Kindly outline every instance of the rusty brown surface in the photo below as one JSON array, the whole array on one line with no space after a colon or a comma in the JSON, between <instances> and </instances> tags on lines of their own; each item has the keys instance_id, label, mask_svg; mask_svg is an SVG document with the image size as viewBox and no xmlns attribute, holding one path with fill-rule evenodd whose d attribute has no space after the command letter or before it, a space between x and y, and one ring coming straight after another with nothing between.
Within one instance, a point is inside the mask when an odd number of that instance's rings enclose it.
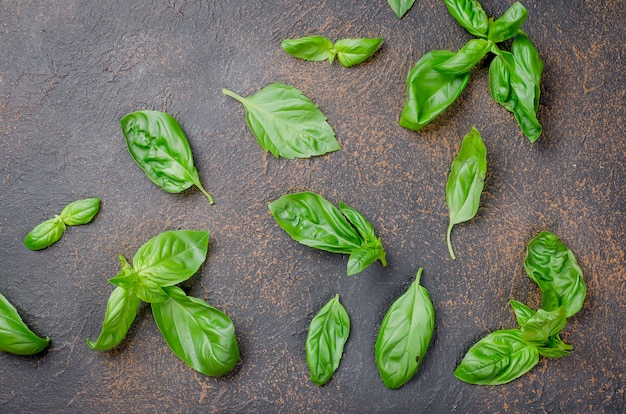
<instances>
[{"instance_id":1,"label":"rusty brown surface","mask_svg":"<svg viewBox=\"0 0 626 414\"><path fill-rule=\"evenodd\" d=\"M539 117L545 132L535 145L522 136L512 115L492 101L488 89L488 60L479 64L459 101L419 134L399 127L397 123L405 98L405 75L416 60L430 49L459 49L470 37L449 15L441 1L422 0L400 21L384 1L98 1L18 1L0 3L0 291L17 306L27 323L38 333L52 337L52 347L37 357L0 356L0 412L456 412L523 413L624 412L626 404L625 300L626 296L625 155L625 9L622 1L523 1L530 13L524 27L545 61ZM242 353L241 365L224 378L208 378L190 369L166 347L147 306L141 310L125 341L111 353L90 351L84 340L97 337L112 286L106 281L118 272L117 253L131 257L140 245L159 232L179 228L211 230L208 260L186 288L229 314L235 323ZM570 357L541 361L529 374L503 387L476 387L456 381L452 373L468 347L488 332L516 324L507 302L513 298L539 307L539 289L524 275L523 262L527 242L543 229L553 231L577 254L589 290L583 311L570 319L563 337L575 347ZM334 203L344 201L363 212L374 225L388 252L389 267L376 264L354 278L345 276L346 256L316 251L293 242L272 220L266 205L287 192L315 190ZM275 81L293 85L319 105L336 132L342 151L310 160L281 160L263 152L246 126L242 106L220 92L225 87L246 96ZM211 207L197 190L173 196L154 186L129 158L119 126L119 118L134 109L163 109L179 119L189 138L201 178L217 203ZM373 350L378 326L388 306L411 282L419 266L425 268L422 280L434 302L437 324L433 342L416 377L398 391L386 390L377 373ZM488 150L488 175L478 217L452 231L458 261L450 261L445 244L447 213L444 190L449 166L470 126L479 128ZM352 318L352 331L339 369L328 384L319 388L309 381L304 349L307 325L316 311L337 292ZM280 40L318 33L331 38L383 36L385 45L367 63L351 68L294 59L282 52ZM39 253L27 250L21 242L29 229L80 197L101 197L103 208L92 224L69 229L59 243ZM510 1L482 0L489 15L500 15Z\"/></svg>"}]
</instances>

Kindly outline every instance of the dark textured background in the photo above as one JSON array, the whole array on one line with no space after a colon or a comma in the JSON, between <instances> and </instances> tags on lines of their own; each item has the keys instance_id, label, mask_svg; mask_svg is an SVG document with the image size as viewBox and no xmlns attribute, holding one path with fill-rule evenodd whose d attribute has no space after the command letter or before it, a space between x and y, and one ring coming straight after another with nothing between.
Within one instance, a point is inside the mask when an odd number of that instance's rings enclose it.
<instances>
[{"instance_id":1,"label":"dark textured background","mask_svg":"<svg viewBox=\"0 0 626 414\"><path fill-rule=\"evenodd\" d=\"M314 0L310 1L14 1L0 2L0 291L13 302L36 333L52 336L52 347L35 358L0 354L0 411L5 412L439 412L624 412L626 404L625 319L626 279L625 250L625 9L623 0L525 0L530 15L524 26L545 62L539 118L545 129L534 146L521 133L512 115L492 101L488 89L488 58L477 66L461 99L419 134L396 125L406 97L405 78L414 61L432 49L458 49L471 37L449 15L441 1L421 0L399 21L385 1ZM208 378L190 369L167 348L147 307L142 308L125 341L111 353L90 351L84 339L97 337L112 286L106 281L118 272L117 253L131 257L140 245L161 231L182 228L211 230L209 259L186 288L229 314L235 323L243 362L226 378ZM453 371L468 348L488 331L516 326L508 301L513 298L539 307L539 289L524 275L523 262L527 242L544 228L554 232L577 254L589 290L584 309L568 321L564 337L576 348L569 357L541 361L527 376L501 387L472 387L453 378ZM316 191L334 203L342 200L366 214L382 238L390 264L385 270L377 263L353 278L345 275L347 257L317 251L297 244L274 223L266 204L291 191ZM272 82L292 84L320 106L336 132L342 151L311 160L276 160L260 148L245 123L243 107L220 92L224 86L246 97ZM128 155L118 123L123 114L140 109L164 110L176 117L187 133L201 178L217 203L210 207L199 191L168 195L150 182ZM433 298L437 325L431 347L417 375L399 391L386 390L377 373L373 350L378 326L389 305L409 285L419 267L425 267L422 282ZM452 231L457 261L450 260L445 243L447 220L444 183L463 136L474 125L481 131L488 150L488 173L478 217ZM337 292L352 317L352 329L339 370L324 388L309 382L304 350L307 325L316 311ZM283 53L280 40L319 33L331 38L383 36L384 45L369 62L353 68L298 60ZM83 197L102 197L102 210L91 225L69 228L60 242L41 252L28 251L22 244L26 232L70 202ZM501 15L511 1L482 0L489 15Z\"/></svg>"}]
</instances>

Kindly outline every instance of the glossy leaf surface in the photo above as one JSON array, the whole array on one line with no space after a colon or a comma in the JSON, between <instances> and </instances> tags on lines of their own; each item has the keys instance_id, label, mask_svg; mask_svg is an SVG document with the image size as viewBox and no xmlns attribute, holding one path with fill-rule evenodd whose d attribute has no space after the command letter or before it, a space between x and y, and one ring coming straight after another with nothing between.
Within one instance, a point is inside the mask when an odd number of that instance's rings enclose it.
<instances>
[{"instance_id":1,"label":"glossy leaf surface","mask_svg":"<svg viewBox=\"0 0 626 414\"><path fill-rule=\"evenodd\" d=\"M129 153L151 181L166 191L172 193L178 193L194 185L213 203L213 199L205 190L202 185L193 160L192 152L185 134L178 122L170 115L163 112L146 110L131 113L123 117L120 122Z\"/></svg>"},{"instance_id":2,"label":"glossy leaf surface","mask_svg":"<svg viewBox=\"0 0 626 414\"><path fill-rule=\"evenodd\" d=\"M24 323L15 307L0 293L0 351L7 352L17 355L34 355L44 350L48 345L50 341L49 337L40 337L30 330L26 324Z\"/></svg>"},{"instance_id":3,"label":"glossy leaf surface","mask_svg":"<svg viewBox=\"0 0 626 414\"><path fill-rule=\"evenodd\" d=\"M435 65L434 68L438 71L449 74L460 75L467 73L487 54L492 46L492 42L482 39L472 39L465 44L462 48L448 59Z\"/></svg>"},{"instance_id":4,"label":"glossy leaf surface","mask_svg":"<svg viewBox=\"0 0 626 414\"><path fill-rule=\"evenodd\" d=\"M562 306L553 311L546 311L540 308L521 328L522 336L525 341L532 344L543 346L549 344L549 338L559 334L563 329L567 322L565 315L565 310Z\"/></svg>"},{"instance_id":5,"label":"glossy leaf surface","mask_svg":"<svg viewBox=\"0 0 626 414\"><path fill-rule=\"evenodd\" d=\"M344 346L348 338L350 330L350 319L345 307L339 302L339 295L337 295L323 306L312 320L309 326L305 348L307 361L311 375L310 380L318 385L323 385L329 380L338 367L343 353Z\"/></svg>"},{"instance_id":6,"label":"glossy leaf surface","mask_svg":"<svg viewBox=\"0 0 626 414\"><path fill-rule=\"evenodd\" d=\"M314 103L304 96L300 90L280 83L276 83L267 86L256 94L246 98L240 96L224 88L223 93L235 99L245 106L247 123L263 149L268 151L277 158L281 157L289 159L317 156L339 150L340 146L335 137L334 132L328 123L325 116Z\"/></svg>"},{"instance_id":7,"label":"glossy leaf surface","mask_svg":"<svg viewBox=\"0 0 626 414\"><path fill-rule=\"evenodd\" d=\"M450 13L460 25L464 27L468 32L477 37L482 38L486 37L488 29L488 17L482 6L478 0L443 0Z\"/></svg>"},{"instance_id":8,"label":"glossy leaf surface","mask_svg":"<svg viewBox=\"0 0 626 414\"><path fill-rule=\"evenodd\" d=\"M393 389L399 388L412 378L421 364L428 347L434 331L434 309L427 290L420 283L422 269L420 268L414 281L404 294L393 303L386 314L381 324L376 343L375 350L376 361L380 375L386 387Z\"/></svg>"},{"instance_id":9,"label":"glossy leaf surface","mask_svg":"<svg viewBox=\"0 0 626 414\"><path fill-rule=\"evenodd\" d=\"M200 299L188 296L178 287L168 287L164 288L170 297L168 301L152 304L152 311L157 325L168 345L176 355L194 369L208 376L220 376L232 370L239 360L240 355L233 322L227 315Z\"/></svg>"},{"instance_id":10,"label":"glossy leaf surface","mask_svg":"<svg viewBox=\"0 0 626 414\"><path fill-rule=\"evenodd\" d=\"M526 305L520 302L514 300L510 300L510 304L514 311L518 325L522 328L528 321L528 320L535 316L536 312L532 309Z\"/></svg>"},{"instance_id":11,"label":"glossy leaf surface","mask_svg":"<svg viewBox=\"0 0 626 414\"><path fill-rule=\"evenodd\" d=\"M388 3L396 15L399 20L408 12L415 2L415 0L388 0Z\"/></svg>"},{"instance_id":12,"label":"glossy leaf surface","mask_svg":"<svg viewBox=\"0 0 626 414\"><path fill-rule=\"evenodd\" d=\"M66 226L59 215L55 215L55 217L45 221L37 226L27 234L24 241L24 245L31 250L40 250L50 246L59 240L62 236L66 228Z\"/></svg>"},{"instance_id":13,"label":"glossy leaf surface","mask_svg":"<svg viewBox=\"0 0 626 414\"><path fill-rule=\"evenodd\" d=\"M284 50L289 54L295 57L309 61L322 61L327 60L332 63L336 54L336 51L331 40L322 36L309 36L300 38L283 40L281 44Z\"/></svg>"},{"instance_id":14,"label":"glossy leaf surface","mask_svg":"<svg viewBox=\"0 0 626 414\"><path fill-rule=\"evenodd\" d=\"M140 300L132 291L117 286L110 296L107 304L107 308L101 332L95 342L87 339L88 345L91 349L101 351L108 350L119 344L125 337L130 327L136 316L138 308L140 304Z\"/></svg>"},{"instance_id":15,"label":"glossy leaf surface","mask_svg":"<svg viewBox=\"0 0 626 414\"><path fill-rule=\"evenodd\" d=\"M527 18L528 13L525 7L520 2L515 2L504 14L489 25L488 39L496 43L502 42L511 38L516 35Z\"/></svg>"},{"instance_id":16,"label":"glossy leaf surface","mask_svg":"<svg viewBox=\"0 0 626 414\"><path fill-rule=\"evenodd\" d=\"M336 42L334 46L337 53L337 58L341 65L345 67L350 67L363 62L373 55L382 43L383 39L380 37L376 38L368 38L342 39Z\"/></svg>"},{"instance_id":17,"label":"glossy leaf surface","mask_svg":"<svg viewBox=\"0 0 626 414\"><path fill-rule=\"evenodd\" d=\"M78 200L67 205L62 211L60 215L61 218L65 224L70 226L83 225L88 223L96 216L100 209L101 200L98 198L91 198L87 199Z\"/></svg>"}]
</instances>

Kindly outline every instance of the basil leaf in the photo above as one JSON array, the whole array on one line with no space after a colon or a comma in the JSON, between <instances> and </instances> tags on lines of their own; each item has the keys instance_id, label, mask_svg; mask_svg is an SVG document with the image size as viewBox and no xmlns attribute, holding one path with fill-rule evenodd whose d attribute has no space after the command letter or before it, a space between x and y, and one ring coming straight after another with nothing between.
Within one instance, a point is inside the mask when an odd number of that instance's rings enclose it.
<instances>
[{"instance_id":1,"label":"basil leaf","mask_svg":"<svg viewBox=\"0 0 626 414\"><path fill-rule=\"evenodd\" d=\"M48 345L50 341L49 337L41 338L31 331L21 318L15 307L0 293L0 351L7 352L17 355L34 355L44 350Z\"/></svg>"},{"instance_id":2,"label":"basil leaf","mask_svg":"<svg viewBox=\"0 0 626 414\"><path fill-rule=\"evenodd\" d=\"M220 376L232 370L239 360L240 355L233 322L227 315L200 299L188 296L178 287L166 287L164 289L170 297L168 301L151 304L153 314L158 327L171 350L181 359L195 370L209 376Z\"/></svg>"},{"instance_id":3,"label":"basil leaf","mask_svg":"<svg viewBox=\"0 0 626 414\"><path fill-rule=\"evenodd\" d=\"M54 217L38 225L26 235L24 242L24 245L31 250L40 250L50 246L59 240L62 236L66 228L66 226L59 215L55 215Z\"/></svg>"},{"instance_id":4,"label":"basil leaf","mask_svg":"<svg viewBox=\"0 0 626 414\"><path fill-rule=\"evenodd\" d=\"M492 46L492 42L482 39L472 39L465 44L462 48L448 59L433 66L436 70L446 74L461 75L470 71L489 51Z\"/></svg>"},{"instance_id":5,"label":"basil leaf","mask_svg":"<svg viewBox=\"0 0 626 414\"><path fill-rule=\"evenodd\" d=\"M111 349L120 343L125 337L130 327L136 316L138 308L140 304L140 300L132 291L117 286L110 296L107 304L107 308L101 332L96 342L87 339L88 346L94 350L102 351Z\"/></svg>"},{"instance_id":6,"label":"basil leaf","mask_svg":"<svg viewBox=\"0 0 626 414\"><path fill-rule=\"evenodd\" d=\"M501 17L491 23L489 27L488 39L496 43L504 41L516 35L523 24L526 20L528 14L526 9L520 2L515 2Z\"/></svg>"},{"instance_id":7,"label":"basil leaf","mask_svg":"<svg viewBox=\"0 0 626 414\"><path fill-rule=\"evenodd\" d=\"M565 326L567 322L565 315L565 310L562 306L557 309L549 312L542 309L539 309L533 317L532 317L521 327L522 337L526 342L540 346L547 345L549 342L549 338L559 334Z\"/></svg>"},{"instance_id":8,"label":"basil leaf","mask_svg":"<svg viewBox=\"0 0 626 414\"><path fill-rule=\"evenodd\" d=\"M212 205L213 200L203 187L193 160L193 155L186 136L180 125L172 116L163 112L147 110L141 110L129 114L123 117L120 122L129 153L151 181L169 193L179 193L194 185L205 195Z\"/></svg>"},{"instance_id":9,"label":"basil leaf","mask_svg":"<svg viewBox=\"0 0 626 414\"><path fill-rule=\"evenodd\" d=\"M519 329L495 331L474 344L468 351L454 373L455 377L467 383L481 385L498 385L507 383L530 371L539 361L539 355L537 346L525 342Z\"/></svg>"},{"instance_id":10,"label":"basil leaf","mask_svg":"<svg viewBox=\"0 0 626 414\"><path fill-rule=\"evenodd\" d=\"M508 108L506 105L511 95L511 89L510 80L511 72L510 68L513 68L515 64L513 55L508 52L502 52L491 61L489 72L490 91L493 98L496 102Z\"/></svg>"},{"instance_id":11,"label":"basil leaf","mask_svg":"<svg viewBox=\"0 0 626 414\"><path fill-rule=\"evenodd\" d=\"M407 78L408 97L401 116L399 124L403 127L417 131L429 123L455 101L467 85L469 78L469 73L458 75L443 73L434 69L435 65L442 63L454 56L454 52L443 50L436 50L425 54L410 71Z\"/></svg>"},{"instance_id":12,"label":"basil leaf","mask_svg":"<svg viewBox=\"0 0 626 414\"><path fill-rule=\"evenodd\" d=\"M513 309L515 313L517 322L520 327L523 327L528 321L530 319L535 316L536 312L526 305L520 302L514 300L510 300L510 304Z\"/></svg>"},{"instance_id":13,"label":"basil leaf","mask_svg":"<svg viewBox=\"0 0 626 414\"><path fill-rule=\"evenodd\" d=\"M322 36L309 36L296 39L287 39L282 41L281 45L287 53L295 57L309 61L322 61L327 60L332 63L336 54L333 44L330 39Z\"/></svg>"},{"instance_id":14,"label":"basil leaf","mask_svg":"<svg viewBox=\"0 0 626 414\"><path fill-rule=\"evenodd\" d=\"M223 89L224 94L233 98L243 104L246 110L246 119L249 126L262 148L271 153L277 158L281 157L289 159L317 156L341 149L333 131L327 122L325 116L314 103L304 96L300 90L280 83L276 83L267 86L254 95L244 98L227 89Z\"/></svg>"},{"instance_id":15,"label":"basil leaf","mask_svg":"<svg viewBox=\"0 0 626 414\"><path fill-rule=\"evenodd\" d=\"M381 324L376 343L375 350L376 361L380 375L386 387L393 389L399 388L412 378L421 364L432 337L435 322L434 315L434 309L427 290L419 284L423 268L420 268L414 281L404 294L397 299L390 307Z\"/></svg>"},{"instance_id":16,"label":"basil leaf","mask_svg":"<svg viewBox=\"0 0 626 414\"><path fill-rule=\"evenodd\" d=\"M398 19L402 18L414 4L415 0L388 0L388 3L392 9L395 13Z\"/></svg>"},{"instance_id":17,"label":"basil leaf","mask_svg":"<svg viewBox=\"0 0 626 414\"><path fill-rule=\"evenodd\" d=\"M488 17L482 6L478 0L443 0L450 13L460 25L464 27L467 31L473 35L481 38L485 38L488 30Z\"/></svg>"},{"instance_id":18,"label":"basil leaf","mask_svg":"<svg viewBox=\"0 0 626 414\"><path fill-rule=\"evenodd\" d=\"M318 385L322 385L328 382L338 367L343 353L344 346L348 338L350 330L350 319L345 307L339 302L339 295L335 295L335 297L325 304L315 316L310 323L305 346L307 362L311 375L311 381Z\"/></svg>"},{"instance_id":19,"label":"basil leaf","mask_svg":"<svg viewBox=\"0 0 626 414\"><path fill-rule=\"evenodd\" d=\"M539 354L542 356L553 359L558 358L569 355L574 346L563 342L558 334L549 338L548 344L545 346L539 347Z\"/></svg>"},{"instance_id":20,"label":"basil leaf","mask_svg":"<svg viewBox=\"0 0 626 414\"><path fill-rule=\"evenodd\" d=\"M350 254L347 266L347 275L350 276L358 273L362 271L378 260L380 260L383 267L387 267L386 254L383 248L382 243L379 238L377 241L354 250Z\"/></svg>"},{"instance_id":21,"label":"basil leaf","mask_svg":"<svg viewBox=\"0 0 626 414\"><path fill-rule=\"evenodd\" d=\"M565 314L568 318L575 314L582 308L587 293L582 270L578 265L573 252L565 246L557 236L549 232L542 232L529 243L524 264L526 272L530 278L538 284L542 292L542 308L548 311L556 310L562 305L565 309Z\"/></svg>"},{"instance_id":22,"label":"basil leaf","mask_svg":"<svg viewBox=\"0 0 626 414\"><path fill-rule=\"evenodd\" d=\"M336 42L334 47L337 52L337 58L341 65L347 68L363 62L375 53L383 41L382 37L376 38L368 38L346 39L342 39Z\"/></svg>"},{"instance_id":23,"label":"basil leaf","mask_svg":"<svg viewBox=\"0 0 626 414\"><path fill-rule=\"evenodd\" d=\"M452 246L450 237L453 226L471 219L476 215L480 202L480 197L483 187L487 169L486 150L481 137L476 128L472 127L471 131L464 137L459 154L452 164L446 187L446 200L450 216L447 232L447 245L452 259L456 259Z\"/></svg>"},{"instance_id":24,"label":"basil leaf","mask_svg":"<svg viewBox=\"0 0 626 414\"><path fill-rule=\"evenodd\" d=\"M99 211L101 202L99 198L90 198L76 201L69 204L63 209L60 215L61 218L66 225L73 226L87 224L92 220Z\"/></svg>"}]
</instances>

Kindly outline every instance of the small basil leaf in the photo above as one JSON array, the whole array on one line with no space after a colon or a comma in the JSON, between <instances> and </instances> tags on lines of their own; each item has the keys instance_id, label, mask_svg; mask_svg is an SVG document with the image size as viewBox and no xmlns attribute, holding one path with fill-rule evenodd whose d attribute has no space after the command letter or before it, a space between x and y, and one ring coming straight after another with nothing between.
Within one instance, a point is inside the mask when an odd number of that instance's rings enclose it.
<instances>
[{"instance_id":1,"label":"small basil leaf","mask_svg":"<svg viewBox=\"0 0 626 414\"><path fill-rule=\"evenodd\" d=\"M524 264L527 275L538 284L542 292L542 308L548 311L556 310L562 305L565 309L565 316L569 318L582 308L586 294L586 288L582 272L572 251L566 247L556 235L548 232L542 232L529 243Z\"/></svg>"},{"instance_id":2,"label":"small basil leaf","mask_svg":"<svg viewBox=\"0 0 626 414\"><path fill-rule=\"evenodd\" d=\"M524 22L526 21L528 13L525 7L520 2L515 2L501 17L491 23L489 29L488 39L496 43L504 41L516 35Z\"/></svg>"},{"instance_id":3,"label":"small basil leaf","mask_svg":"<svg viewBox=\"0 0 626 414\"><path fill-rule=\"evenodd\" d=\"M429 123L455 101L467 85L469 78L469 73L455 75L440 72L434 69L435 65L442 63L449 59L455 54L451 51L435 50L424 55L409 72L407 80L408 97L401 116L399 124L403 127L417 131Z\"/></svg>"},{"instance_id":4,"label":"small basil leaf","mask_svg":"<svg viewBox=\"0 0 626 414\"><path fill-rule=\"evenodd\" d=\"M129 153L151 181L169 193L178 193L194 185L205 195L212 205L213 200L203 187L193 160L192 152L185 134L178 122L167 113L157 111L144 110L131 113L123 117L120 122Z\"/></svg>"},{"instance_id":5,"label":"small basil leaf","mask_svg":"<svg viewBox=\"0 0 626 414\"><path fill-rule=\"evenodd\" d=\"M508 101L511 94L510 76L511 70L515 64L513 55L508 52L503 51L493 59L490 65L489 72L490 91L493 98L496 102L503 105Z\"/></svg>"},{"instance_id":6,"label":"small basil leaf","mask_svg":"<svg viewBox=\"0 0 626 414\"><path fill-rule=\"evenodd\" d=\"M467 383L481 385L498 385L510 382L531 370L539 362L539 355L537 346L527 343L523 340L521 331L517 329L496 331L483 338L470 348L457 368L454 373L455 377Z\"/></svg>"},{"instance_id":7,"label":"small basil leaf","mask_svg":"<svg viewBox=\"0 0 626 414\"><path fill-rule=\"evenodd\" d=\"M486 37L488 29L488 18L486 13L478 0L443 0L450 13L460 25L464 27L468 32L475 36L482 38Z\"/></svg>"},{"instance_id":8,"label":"small basil leaf","mask_svg":"<svg viewBox=\"0 0 626 414\"><path fill-rule=\"evenodd\" d=\"M492 42L482 39L472 39L465 44L462 48L448 59L433 66L436 70L447 74L460 75L467 73L490 51Z\"/></svg>"},{"instance_id":9,"label":"small basil leaf","mask_svg":"<svg viewBox=\"0 0 626 414\"><path fill-rule=\"evenodd\" d=\"M50 246L59 240L62 236L66 228L66 226L59 215L55 215L55 217L45 221L37 226L27 234L24 241L24 245L31 250L40 250Z\"/></svg>"},{"instance_id":10,"label":"small basil leaf","mask_svg":"<svg viewBox=\"0 0 626 414\"><path fill-rule=\"evenodd\" d=\"M34 355L44 350L48 345L50 341L49 337L40 337L30 330L26 324L24 323L15 307L0 293L0 351L11 353L17 355Z\"/></svg>"},{"instance_id":11,"label":"small basil leaf","mask_svg":"<svg viewBox=\"0 0 626 414\"><path fill-rule=\"evenodd\" d=\"M522 336L524 340L528 343L534 344L539 346L543 346L549 344L549 338L560 333L565 326L567 322L565 315L565 310L562 306L553 311L546 311L542 309L539 309L534 316L529 319L521 328Z\"/></svg>"},{"instance_id":12,"label":"small basil leaf","mask_svg":"<svg viewBox=\"0 0 626 414\"><path fill-rule=\"evenodd\" d=\"M400 19L408 12L415 2L415 0L388 0L388 3L392 9L395 13L398 19Z\"/></svg>"},{"instance_id":13,"label":"small basil leaf","mask_svg":"<svg viewBox=\"0 0 626 414\"><path fill-rule=\"evenodd\" d=\"M65 224L71 226L87 224L92 220L99 211L101 202L99 198L90 198L76 201L69 204L63 209L60 215L61 218Z\"/></svg>"},{"instance_id":14,"label":"small basil leaf","mask_svg":"<svg viewBox=\"0 0 626 414\"><path fill-rule=\"evenodd\" d=\"M333 44L328 38L321 36L309 36L295 39L285 39L281 44L284 50L289 54L295 57L309 61L321 61L328 60L332 63L336 53L334 49Z\"/></svg>"},{"instance_id":15,"label":"small basil leaf","mask_svg":"<svg viewBox=\"0 0 626 414\"><path fill-rule=\"evenodd\" d=\"M523 327L528 321L530 319L535 316L536 312L526 305L520 302L514 300L510 300L510 304L513 309L515 313L517 322L520 327Z\"/></svg>"},{"instance_id":16,"label":"small basil leaf","mask_svg":"<svg viewBox=\"0 0 626 414\"><path fill-rule=\"evenodd\" d=\"M376 38L341 39L335 43L335 48L337 52L337 58L341 65L345 67L350 67L363 62L373 55L384 40L380 37Z\"/></svg>"},{"instance_id":17,"label":"small basil leaf","mask_svg":"<svg viewBox=\"0 0 626 414\"><path fill-rule=\"evenodd\" d=\"M127 260L124 256L120 254L118 258L122 267L121 271L113 278L109 279L109 282L119 287L126 289L133 289L133 287L138 281L139 277Z\"/></svg>"},{"instance_id":18,"label":"small basil leaf","mask_svg":"<svg viewBox=\"0 0 626 414\"><path fill-rule=\"evenodd\" d=\"M317 385L322 385L328 382L338 367L343 353L344 346L348 338L350 331L350 319L345 307L339 302L339 295L337 295L323 306L310 323L305 346L307 362L311 375L310 379Z\"/></svg>"},{"instance_id":19,"label":"small basil leaf","mask_svg":"<svg viewBox=\"0 0 626 414\"><path fill-rule=\"evenodd\" d=\"M376 343L375 350L376 361L380 375L386 387L393 389L399 388L412 378L421 364L429 345L433 333L435 321L434 316L434 309L427 290L419 284L423 268L420 268L414 281L404 294L393 303L386 314L381 324Z\"/></svg>"},{"instance_id":20,"label":"small basil leaf","mask_svg":"<svg viewBox=\"0 0 626 414\"><path fill-rule=\"evenodd\" d=\"M341 201L339 204L339 208L341 212L348 220L352 226L356 229L363 240L367 243L371 242L375 242L378 238L376 236L374 228L372 226L362 213L357 210L350 207Z\"/></svg>"},{"instance_id":21,"label":"small basil leaf","mask_svg":"<svg viewBox=\"0 0 626 414\"><path fill-rule=\"evenodd\" d=\"M280 83L276 83L267 86L254 95L244 98L227 89L223 89L224 94L237 100L245 106L247 123L261 147L276 157L281 157L289 159L317 156L341 149L335 137L335 133L327 122L325 115L318 109L317 105L304 96L300 90Z\"/></svg>"},{"instance_id":22,"label":"small basil leaf","mask_svg":"<svg viewBox=\"0 0 626 414\"><path fill-rule=\"evenodd\" d=\"M476 215L480 202L480 196L483 189L487 168L486 149L478 131L473 126L471 131L464 137L459 154L452 163L446 187L446 200L449 212L449 223L447 231L447 245L452 259L456 258L452 248L450 237L453 226L471 219Z\"/></svg>"},{"instance_id":23,"label":"small basil leaf","mask_svg":"<svg viewBox=\"0 0 626 414\"><path fill-rule=\"evenodd\" d=\"M356 249L350 253L347 268L347 275L350 276L358 273L362 271L379 259L384 267L387 265L386 258L386 254L382 246L380 239L377 239L377 241Z\"/></svg>"},{"instance_id":24,"label":"small basil leaf","mask_svg":"<svg viewBox=\"0 0 626 414\"><path fill-rule=\"evenodd\" d=\"M539 347L539 354L545 357L554 359L569 355L574 346L563 342L558 334L549 338L548 346Z\"/></svg>"},{"instance_id":25,"label":"small basil leaf","mask_svg":"<svg viewBox=\"0 0 626 414\"><path fill-rule=\"evenodd\" d=\"M136 316L138 308L140 304L140 300L132 291L117 286L110 296L107 304L107 308L101 332L96 342L87 339L88 346L94 350L102 351L111 349L120 343L125 337L130 327Z\"/></svg>"},{"instance_id":26,"label":"small basil leaf","mask_svg":"<svg viewBox=\"0 0 626 414\"><path fill-rule=\"evenodd\" d=\"M171 350L181 359L195 370L209 376L220 376L232 370L239 360L240 356L233 321L224 313L200 299L188 296L178 287L164 287L170 298L166 302L151 304L153 314L158 327Z\"/></svg>"}]
</instances>

